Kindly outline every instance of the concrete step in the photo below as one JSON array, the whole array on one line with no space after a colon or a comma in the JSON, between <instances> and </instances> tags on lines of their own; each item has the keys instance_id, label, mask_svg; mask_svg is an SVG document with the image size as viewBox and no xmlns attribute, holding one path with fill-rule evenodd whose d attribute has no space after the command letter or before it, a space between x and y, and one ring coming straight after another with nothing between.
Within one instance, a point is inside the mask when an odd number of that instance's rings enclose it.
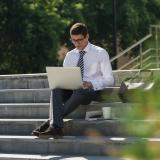
<instances>
[{"instance_id":1,"label":"concrete step","mask_svg":"<svg viewBox=\"0 0 160 160\"><path fill-rule=\"evenodd\" d=\"M34 74L22 74L4 75L0 75L0 89L25 89L42 88L48 88L48 84L47 75L46 73L36 73ZM138 71L139 73L139 69L135 69L137 70L114 70L113 73L115 80L115 85L118 86L121 84L122 80L126 79L128 77L133 77ZM155 77L159 76L160 72L160 69L151 69L153 72L153 76Z\"/></svg>"},{"instance_id":2,"label":"concrete step","mask_svg":"<svg viewBox=\"0 0 160 160\"><path fill-rule=\"evenodd\" d=\"M46 73L42 73L38 74L26 74L4 75L0 75L0 89L27 89L44 88L48 88L48 82Z\"/></svg>"},{"instance_id":3,"label":"concrete step","mask_svg":"<svg viewBox=\"0 0 160 160\"><path fill-rule=\"evenodd\" d=\"M28 119L26 118L37 119L35 118L39 119L48 118L49 112L49 103L0 103L0 118L15 118L19 119L23 118ZM111 115L113 118L117 118L122 117L129 112L133 111L132 110L136 105L137 104L129 103L102 103L92 102L91 104L84 106L83 105L79 106L76 110L66 117L69 118L78 118L84 119L86 115L86 112L97 111L102 111L102 108L105 107L110 107L111 109Z\"/></svg>"},{"instance_id":4,"label":"concrete step","mask_svg":"<svg viewBox=\"0 0 160 160\"><path fill-rule=\"evenodd\" d=\"M123 119L105 120L104 119L98 120L89 121L85 120L78 120L65 119L64 132L65 135L70 136L88 136L92 135L111 136L117 136L115 137L122 136L140 136L139 134L139 130L142 132L141 128L144 127L144 132L145 132L146 128L150 128L147 131L151 131L151 128L155 128L155 125L160 123L160 120L133 120L129 122L128 121L127 119ZM47 120L45 119L0 119L0 127L1 125L0 134L3 135L31 135L31 132L36 128L43 122ZM148 136L149 133L150 135L150 132L147 133L141 133L141 136ZM130 133L126 128L127 124L128 126L129 124Z\"/></svg>"},{"instance_id":5,"label":"concrete step","mask_svg":"<svg viewBox=\"0 0 160 160\"><path fill-rule=\"evenodd\" d=\"M19 119L38 119L47 119L49 115L49 103L0 103L0 118ZM79 106L77 109L67 116L67 118L85 118L86 110L88 106ZM98 106L97 107L99 110Z\"/></svg>"},{"instance_id":6,"label":"concrete step","mask_svg":"<svg viewBox=\"0 0 160 160\"><path fill-rule=\"evenodd\" d=\"M0 134L5 135L31 135L32 130L36 128L38 126L43 122L47 120L45 119L0 119L0 124L1 128L0 130Z\"/></svg>"},{"instance_id":7,"label":"concrete step","mask_svg":"<svg viewBox=\"0 0 160 160\"><path fill-rule=\"evenodd\" d=\"M124 136L145 137L152 136L154 131L154 135L159 137L159 131L160 131L158 127L155 127L160 124L160 120L153 119L147 120L138 120L118 119L100 119L98 120L87 121L85 120L70 120L65 122L64 131L65 134L71 136L90 136L94 135L105 136L116 136L114 137Z\"/></svg>"},{"instance_id":8,"label":"concrete step","mask_svg":"<svg viewBox=\"0 0 160 160\"><path fill-rule=\"evenodd\" d=\"M42 118L47 119L49 115L49 103L0 103L0 118L19 119L23 118L28 119L40 119L38 118L44 119ZM90 108L90 106L79 106L77 109L67 116L67 118L78 118L78 119L82 118L84 119L85 117L87 108ZM97 109L100 109L98 106L97 107Z\"/></svg>"},{"instance_id":9,"label":"concrete step","mask_svg":"<svg viewBox=\"0 0 160 160\"><path fill-rule=\"evenodd\" d=\"M39 89L0 89L0 103L48 103L50 99L50 90L51 89L47 88ZM103 97L105 102L121 102L117 93L118 93L118 88L114 88L113 90L109 88L104 91L104 95Z\"/></svg>"},{"instance_id":10,"label":"concrete step","mask_svg":"<svg viewBox=\"0 0 160 160\"><path fill-rule=\"evenodd\" d=\"M9 119L18 118L16 119L21 118L42 118L47 119L49 114L49 103L2 103L4 104L0 104L0 118L11 118Z\"/></svg>"},{"instance_id":11,"label":"concrete step","mask_svg":"<svg viewBox=\"0 0 160 160\"><path fill-rule=\"evenodd\" d=\"M109 156L114 153L116 153L121 150L120 149L128 144L141 143L139 142L149 141L151 145L152 144L156 144L156 147L160 148L160 139L158 138L147 139L143 138L132 138L116 137L118 138L112 137L70 137L72 136L66 137L68 136L61 138L63 139L42 139L36 138L32 136L0 136L0 147L1 153L8 153L29 154L54 154L75 155L88 155L105 156Z\"/></svg>"},{"instance_id":12,"label":"concrete step","mask_svg":"<svg viewBox=\"0 0 160 160\"><path fill-rule=\"evenodd\" d=\"M125 160L125 159L108 156L83 156L67 155L46 155L36 154L38 155L34 154L35 155L29 154L2 154L4 153L0 154L0 160Z\"/></svg>"},{"instance_id":13,"label":"concrete step","mask_svg":"<svg viewBox=\"0 0 160 160\"><path fill-rule=\"evenodd\" d=\"M0 103L49 103L50 95L50 90L48 89L3 89L5 90L0 90Z\"/></svg>"}]
</instances>

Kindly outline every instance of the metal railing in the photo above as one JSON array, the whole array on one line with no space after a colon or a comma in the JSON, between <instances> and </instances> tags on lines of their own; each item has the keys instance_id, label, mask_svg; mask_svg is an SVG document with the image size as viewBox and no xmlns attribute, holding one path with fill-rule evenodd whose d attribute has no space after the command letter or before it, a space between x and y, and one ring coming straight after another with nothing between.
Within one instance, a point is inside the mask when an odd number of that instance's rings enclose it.
<instances>
[{"instance_id":1,"label":"metal railing","mask_svg":"<svg viewBox=\"0 0 160 160\"><path fill-rule=\"evenodd\" d=\"M142 69L155 68L159 68L160 66L160 54L159 41L160 31L160 25L151 25L149 31L150 31L149 34L137 42L120 53L116 56L110 59L112 60L110 60L112 64L112 62L120 60L120 57L128 55L127 56L129 57L129 61L127 63L123 64L117 68L118 70L129 69ZM148 41L150 40L153 46L151 47L146 47L144 49L143 44L147 41ZM135 51L132 50L136 49L136 53L135 55ZM138 47L138 52L137 50ZM137 56L135 56L136 54Z\"/></svg>"}]
</instances>

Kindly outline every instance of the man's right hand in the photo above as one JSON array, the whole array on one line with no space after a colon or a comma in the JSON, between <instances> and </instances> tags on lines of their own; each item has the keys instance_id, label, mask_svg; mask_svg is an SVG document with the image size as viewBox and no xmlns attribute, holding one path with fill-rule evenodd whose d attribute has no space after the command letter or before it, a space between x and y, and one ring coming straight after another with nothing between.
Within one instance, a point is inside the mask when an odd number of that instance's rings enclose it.
<instances>
[{"instance_id":1,"label":"man's right hand","mask_svg":"<svg viewBox=\"0 0 160 160\"><path fill-rule=\"evenodd\" d=\"M83 81L83 89L92 89L93 87L92 83L87 81Z\"/></svg>"}]
</instances>

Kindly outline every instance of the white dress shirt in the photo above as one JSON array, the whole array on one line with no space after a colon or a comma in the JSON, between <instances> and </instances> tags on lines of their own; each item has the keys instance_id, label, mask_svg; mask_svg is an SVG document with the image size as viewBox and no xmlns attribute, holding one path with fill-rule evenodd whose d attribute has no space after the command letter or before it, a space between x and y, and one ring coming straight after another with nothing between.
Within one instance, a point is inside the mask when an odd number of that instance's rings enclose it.
<instances>
[{"instance_id":1,"label":"white dress shirt","mask_svg":"<svg viewBox=\"0 0 160 160\"><path fill-rule=\"evenodd\" d=\"M102 48L94 45L90 43L88 43L88 44L84 50L86 52L83 58L84 60L84 68L83 81L88 81L92 83L94 91L95 90L101 90L105 88L106 87L113 86L114 82L111 65L109 60L109 56L105 49ZM79 50L76 48L67 53L63 63L64 68L65 67L76 67L78 62L79 56Z\"/></svg>"}]
</instances>

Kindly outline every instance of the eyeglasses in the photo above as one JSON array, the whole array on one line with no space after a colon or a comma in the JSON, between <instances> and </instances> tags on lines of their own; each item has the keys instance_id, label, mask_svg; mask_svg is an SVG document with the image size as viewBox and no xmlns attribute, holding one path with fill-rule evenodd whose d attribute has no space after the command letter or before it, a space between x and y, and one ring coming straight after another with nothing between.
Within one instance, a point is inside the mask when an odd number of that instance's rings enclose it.
<instances>
[{"instance_id":1,"label":"eyeglasses","mask_svg":"<svg viewBox=\"0 0 160 160\"><path fill-rule=\"evenodd\" d=\"M86 37L79 39L71 39L69 40L73 43L81 43Z\"/></svg>"}]
</instances>

